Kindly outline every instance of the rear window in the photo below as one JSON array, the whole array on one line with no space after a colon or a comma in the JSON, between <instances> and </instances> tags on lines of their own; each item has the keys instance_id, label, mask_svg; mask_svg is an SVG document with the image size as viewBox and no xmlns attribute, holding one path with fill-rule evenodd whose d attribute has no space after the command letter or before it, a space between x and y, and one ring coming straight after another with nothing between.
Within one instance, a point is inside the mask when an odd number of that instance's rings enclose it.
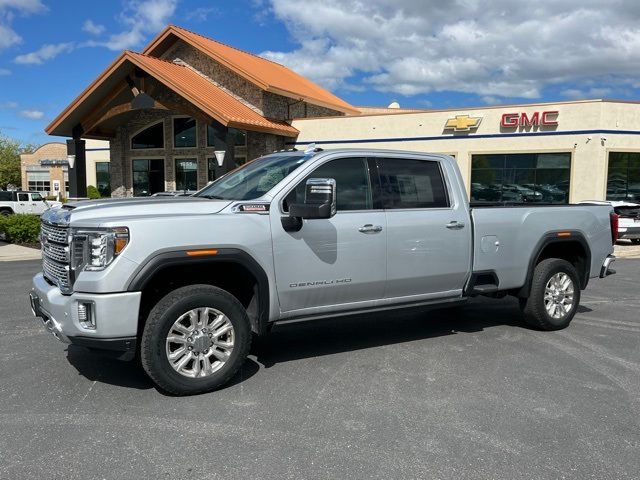
<instances>
[{"instance_id":1,"label":"rear window","mask_svg":"<svg viewBox=\"0 0 640 480\"><path fill-rule=\"evenodd\" d=\"M640 206L621 206L619 207L614 207L615 213L621 217L630 218L640 218Z\"/></svg>"},{"instance_id":2,"label":"rear window","mask_svg":"<svg viewBox=\"0 0 640 480\"><path fill-rule=\"evenodd\" d=\"M6 191L0 191L0 201L11 201L13 197L12 192Z\"/></svg>"},{"instance_id":3,"label":"rear window","mask_svg":"<svg viewBox=\"0 0 640 480\"><path fill-rule=\"evenodd\" d=\"M426 208L440 208L449 206L448 198L442 173L438 162L412 159L386 158L382 161L381 176L380 174L384 208L391 209Z\"/></svg>"}]
</instances>

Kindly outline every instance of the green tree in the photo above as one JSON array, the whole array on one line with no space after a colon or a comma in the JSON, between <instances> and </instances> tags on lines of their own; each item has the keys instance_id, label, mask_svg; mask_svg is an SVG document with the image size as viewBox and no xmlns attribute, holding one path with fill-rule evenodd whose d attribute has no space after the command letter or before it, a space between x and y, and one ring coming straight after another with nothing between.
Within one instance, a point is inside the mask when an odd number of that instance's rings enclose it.
<instances>
[{"instance_id":1,"label":"green tree","mask_svg":"<svg viewBox=\"0 0 640 480\"><path fill-rule=\"evenodd\" d=\"M21 171L20 154L30 151L34 148L28 145L24 145L17 141L4 136L0 132L0 189L6 189L8 185L13 185L19 187L21 184Z\"/></svg>"}]
</instances>

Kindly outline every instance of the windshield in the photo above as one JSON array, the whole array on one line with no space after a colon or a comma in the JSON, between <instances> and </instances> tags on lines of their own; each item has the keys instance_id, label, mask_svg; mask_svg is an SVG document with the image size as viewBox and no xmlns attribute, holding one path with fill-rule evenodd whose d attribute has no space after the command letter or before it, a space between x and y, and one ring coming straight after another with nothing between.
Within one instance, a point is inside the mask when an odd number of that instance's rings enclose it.
<instances>
[{"instance_id":1,"label":"windshield","mask_svg":"<svg viewBox=\"0 0 640 480\"><path fill-rule=\"evenodd\" d=\"M299 155L285 154L275 154L262 157L252 161L220 178L193 196L216 199L235 200L252 200L260 197L270 190L288 175L313 156L313 154L307 155L300 153Z\"/></svg>"}]
</instances>

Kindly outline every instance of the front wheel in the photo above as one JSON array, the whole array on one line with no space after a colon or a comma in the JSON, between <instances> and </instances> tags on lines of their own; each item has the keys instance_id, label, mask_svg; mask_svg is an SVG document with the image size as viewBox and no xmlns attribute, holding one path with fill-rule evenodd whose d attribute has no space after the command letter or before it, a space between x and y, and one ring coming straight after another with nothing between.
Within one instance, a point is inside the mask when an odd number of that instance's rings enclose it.
<instances>
[{"instance_id":1,"label":"front wheel","mask_svg":"<svg viewBox=\"0 0 640 480\"><path fill-rule=\"evenodd\" d=\"M562 259L552 258L541 261L535 268L533 276L530 294L527 299L521 299L521 305L526 323L533 327L545 330L558 330L567 327L576 313L580 300L580 286L577 272L573 265Z\"/></svg>"},{"instance_id":2,"label":"front wheel","mask_svg":"<svg viewBox=\"0 0 640 480\"><path fill-rule=\"evenodd\" d=\"M172 394L183 395L202 393L216 389L228 382L243 364L250 349L251 337L250 323L246 311L237 299L224 290L208 285L191 285L174 290L159 301L150 313L142 335L141 344L141 363L146 372L159 387Z\"/></svg>"}]
</instances>

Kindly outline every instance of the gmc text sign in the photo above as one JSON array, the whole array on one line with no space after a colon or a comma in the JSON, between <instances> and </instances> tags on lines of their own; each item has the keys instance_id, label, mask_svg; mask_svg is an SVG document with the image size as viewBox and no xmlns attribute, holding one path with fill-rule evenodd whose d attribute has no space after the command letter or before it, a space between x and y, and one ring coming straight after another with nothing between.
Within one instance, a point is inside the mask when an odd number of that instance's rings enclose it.
<instances>
[{"instance_id":1,"label":"gmc text sign","mask_svg":"<svg viewBox=\"0 0 640 480\"><path fill-rule=\"evenodd\" d=\"M501 116L501 127L506 128L515 128L520 126L524 127L539 126L557 126L558 122L557 118L559 114L559 111L545 111L541 112L528 113L524 112L520 113L506 113Z\"/></svg>"}]
</instances>

